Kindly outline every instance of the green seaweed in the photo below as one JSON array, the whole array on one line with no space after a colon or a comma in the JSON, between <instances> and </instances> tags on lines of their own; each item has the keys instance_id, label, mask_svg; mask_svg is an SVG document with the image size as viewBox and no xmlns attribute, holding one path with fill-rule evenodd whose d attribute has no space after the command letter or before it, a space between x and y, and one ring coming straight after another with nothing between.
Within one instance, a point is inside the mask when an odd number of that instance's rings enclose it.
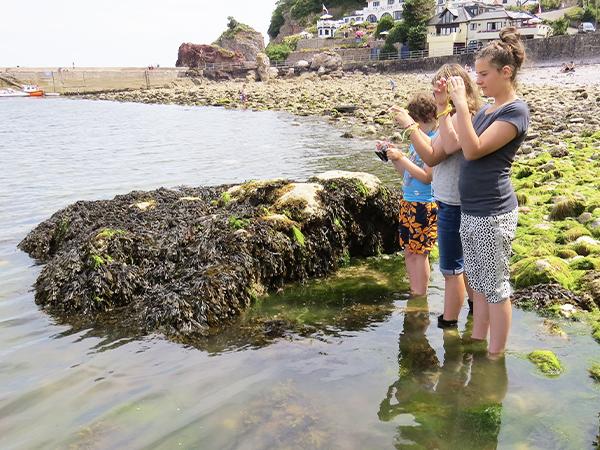
<instances>
[{"instance_id":1,"label":"green seaweed","mask_svg":"<svg viewBox=\"0 0 600 450\"><path fill-rule=\"evenodd\" d=\"M300 246L304 247L305 245L305 237L301 230L297 227L296 226L292 226L292 231L294 239Z\"/></svg>"},{"instance_id":2,"label":"green seaweed","mask_svg":"<svg viewBox=\"0 0 600 450\"><path fill-rule=\"evenodd\" d=\"M540 371L542 373L547 376L551 377L555 377L561 375L564 369L558 358L552 351L548 350L535 350L537 351L530 352L527 356L530 361L533 362Z\"/></svg>"},{"instance_id":3,"label":"green seaweed","mask_svg":"<svg viewBox=\"0 0 600 450\"><path fill-rule=\"evenodd\" d=\"M239 218L235 216L230 216L228 220L229 226L232 228L237 230L246 228L250 224L250 220L249 219L245 219Z\"/></svg>"}]
</instances>

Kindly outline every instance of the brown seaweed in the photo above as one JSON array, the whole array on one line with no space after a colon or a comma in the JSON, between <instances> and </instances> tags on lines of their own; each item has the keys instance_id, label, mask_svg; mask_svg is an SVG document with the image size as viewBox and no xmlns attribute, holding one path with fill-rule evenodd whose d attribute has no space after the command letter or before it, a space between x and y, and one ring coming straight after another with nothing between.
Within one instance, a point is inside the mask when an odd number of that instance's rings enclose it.
<instances>
[{"instance_id":1,"label":"brown seaweed","mask_svg":"<svg viewBox=\"0 0 600 450\"><path fill-rule=\"evenodd\" d=\"M171 336L188 337L202 335L238 316L258 295L281 287L285 283L296 282L333 273L350 257L363 257L396 251L395 235L398 223L398 196L369 175L341 173L315 177L305 184L282 180L251 182L238 186L162 189L149 192L136 191L104 201L80 201L58 212L35 228L18 246L45 265L35 284L35 301L58 316L89 319L90 323L109 317L117 317L144 332L159 331Z\"/></svg>"}]
</instances>

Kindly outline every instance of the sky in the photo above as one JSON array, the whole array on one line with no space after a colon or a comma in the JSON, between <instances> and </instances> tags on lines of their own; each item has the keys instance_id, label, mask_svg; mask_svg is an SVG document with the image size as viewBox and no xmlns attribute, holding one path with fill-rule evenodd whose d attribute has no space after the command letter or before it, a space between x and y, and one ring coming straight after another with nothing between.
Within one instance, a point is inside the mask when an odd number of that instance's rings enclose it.
<instances>
[{"instance_id":1,"label":"sky","mask_svg":"<svg viewBox=\"0 0 600 450\"><path fill-rule=\"evenodd\" d=\"M178 49L181 43L209 44L215 41L226 28L228 16L234 16L238 21L248 24L265 36L265 44L268 43L267 31L276 0L97 0L93 2L78 0L30 0L22 2L4 0L2 4L2 24L0 28L0 67L68 67L74 63L79 67L142 67L158 64L162 67L173 67L177 59Z\"/></svg>"}]
</instances>

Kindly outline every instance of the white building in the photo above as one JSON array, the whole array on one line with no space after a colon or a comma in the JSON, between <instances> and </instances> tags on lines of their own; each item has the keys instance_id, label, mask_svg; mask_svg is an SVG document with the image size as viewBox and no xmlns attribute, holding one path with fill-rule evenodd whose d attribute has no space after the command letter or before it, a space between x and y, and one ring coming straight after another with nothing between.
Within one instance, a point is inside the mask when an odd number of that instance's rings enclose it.
<instances>
[{"instance_id":1,"label":"white building","mask_svg":"<svg viewBox=\"0 0 600 450\"><path fill-rule=\"evenodd\" d=\"M385 16L389 16L395 20L402 20L402 15L404 0L367 0L367 6L360 11L356 11L356 15L362 17L363 21L367 21L374 23L378 21Z\"/></svg>"},{"instance_id":2,"label":"white building","mask_svg":"<svg viewBox=\"0 0 600 450\"><path fill-rule=\"evenodd\" d=\"M341 20L325 19L321 19L317 21L317 37L322 39L333 38L336 32L340 27L346 23L343 19Z\"/></svg>"},{"instance_id":3,"label":"white building","mask_svg":"<svg viewBox=\"0 0 600 450\"><path fill-rule=\"evenodd\" d=\"M480 2L488 5L497 6L509 7L510 6L522 6L534 4L538 4L540 2L537 0L479 0ZM461 6L472 3L473 0L437 0L436 7L436 14L440 13L445 9L455 9Z\"/></svg>"}]
</instances>

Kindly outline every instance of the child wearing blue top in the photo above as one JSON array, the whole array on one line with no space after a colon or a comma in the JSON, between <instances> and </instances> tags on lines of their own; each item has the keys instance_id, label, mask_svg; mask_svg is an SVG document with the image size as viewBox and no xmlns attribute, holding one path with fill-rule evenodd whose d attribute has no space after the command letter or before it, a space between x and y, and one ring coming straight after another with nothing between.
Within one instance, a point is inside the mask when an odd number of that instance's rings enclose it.
<instances>
[{"instance_id":1,"label":"child wearing blue top","mask_svg":"<svg viewBox=\"0 0 600 450\"><path fill-rule=\"evenodd\" d=\"M399 234L400 246L404 250L407 271L412 295L419 296L426 295L430 275L429 254L435 244L437 237L437 206L434 200L431 187L432 175L432 169L423 163L411 143L407 155L392 146L387 151L387 156L392 162L397 171L403 174L403 196L400 207L400 221ZM405 137L419 128L430 138L435 135L437 124L436 117L437 109L432 94L419 93L412 96L408 105L408 112L415 122L404 130Z\"/></svg>"}]
</instances>

